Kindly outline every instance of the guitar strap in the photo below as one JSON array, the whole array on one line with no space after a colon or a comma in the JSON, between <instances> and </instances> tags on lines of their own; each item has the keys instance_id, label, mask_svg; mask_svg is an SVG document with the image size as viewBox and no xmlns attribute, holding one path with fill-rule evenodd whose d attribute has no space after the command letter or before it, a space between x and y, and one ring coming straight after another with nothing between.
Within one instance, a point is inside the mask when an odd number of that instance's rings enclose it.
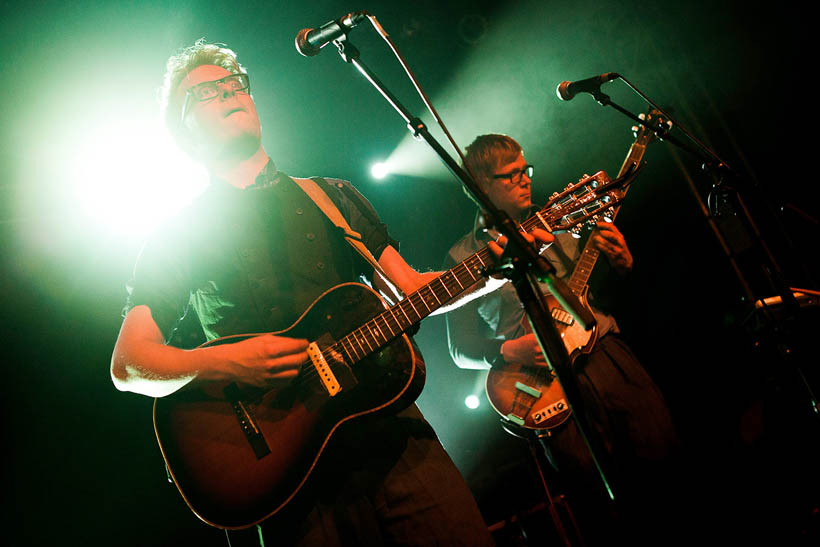
<instances>
[{"instance_id":1,"label":"guitar strap","mask_svg":"<svg viewBox=\"0 0 820 547\"><path fill-rule=\"evenodd\" d=\"M374 269L376 273L384 282L390 292L388 295L395 303L402 299L402 295L398 287L386 273L372 254L363 243L360 234L351 228L344 217L325 191L321 189L315 180L311 179L291 177L294 181L312 200L334 225L343 230L345 239Z\"/></svg>"}]
</instances>

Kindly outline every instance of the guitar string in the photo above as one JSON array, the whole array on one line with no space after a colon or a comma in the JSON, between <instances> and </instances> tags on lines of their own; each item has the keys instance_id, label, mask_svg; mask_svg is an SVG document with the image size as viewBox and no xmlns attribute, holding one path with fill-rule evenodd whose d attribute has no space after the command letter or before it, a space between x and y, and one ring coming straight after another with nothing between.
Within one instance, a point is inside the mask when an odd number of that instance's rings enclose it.
<instances>
[{"instance_id":1,"label":"guitar string","mask_svg":"<svg viewBox=\"0 0 820 547\"><path fill-rule=\"evenodd\" d=\"M404 326L397 318L397 314L393 311L405 304L405 300L389 308L346 336L322 350L322 354L327 359L326 354L349 354L344 345L352 337L357 341L356 332L362 332L361 336L369 346L370 344L363 329L367 328L378 349L384 347L391 341L397 338L416 323L420 321L441 305L440 300L435 296L437 306L431 309L421 294L425 289L434 294L433 284L440 282L450 297L457 295L473 286L480 279L475 275L480 269L475 266L476 262L487 265L489 257L489 249L485 248L466 259L434 280L408 296L408 300L413 301L427 309L427 315L419 313L416 306L412 306L418 319L408 321ZM298 387L320 375L319 371L312 365L311 361L306 361L303 365L303 372L294 382ZM393 335L389 338L383 335L381 343L368 325L373 324L377 325L380 318L390 329ZM467 273L473 281L467 286L458 281L459 276ZM360 357L357 351L357 362L375 352L372 348L368 353L363 350ZM389 327L388 315L393 317L398 333ZM458 285L453 284L449 290L445 282L457 281ZM409 319L407 311L402 309L402 315Z\"/></svg>"}]
</instances>

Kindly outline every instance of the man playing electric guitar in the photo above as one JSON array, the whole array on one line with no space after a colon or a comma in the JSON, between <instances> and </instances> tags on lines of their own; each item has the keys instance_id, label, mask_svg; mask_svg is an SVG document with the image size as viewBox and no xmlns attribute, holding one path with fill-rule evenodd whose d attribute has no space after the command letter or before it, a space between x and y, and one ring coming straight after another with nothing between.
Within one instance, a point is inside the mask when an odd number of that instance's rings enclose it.
<instances>
[{"instance_id":1,"label":"man playing electric guitar","mask_svg":"<svg viewBox=\"0 0 820 547\"><path fill-rule=\"evenodd\" d=\"M592 307L597 321L597 341L592 348L567 347L575 357L572 367L593 426L601 435L618 475L616 485L626 485L618 494L629 497L636 478L651 470L645 465L663 461L678 443L673 425L661 393L621 338L614 318ZM447 314L447 329L450 354L459 368L490 369L503 375L510 368L543 372L540 378L550 378L544 357L525 320L523 309L512 286L507 286ZM495 205L520 222L532 215L531 185L534 168L525 161L521 145L506 135L489 134L477 137L466 149L465 165ZM570 485L577 486L581 481L593 486L600 483L588 451L567 411L555 423L543 422L551 426L548 444L550 460ZM550 385L531 385L536 382L512 381L510 399L516 402L502 414L510 426L546 430L530 420L544 406ZM622 234L612 223L600 222L589 237L593 246L601 251L618 274L627 274L632 268L633 258ZM580 240L565 232L557 235L555 241L543 254L553 265L559 276L566 278L573 270L581 249ZM491 240L493 235L482 228L480 211L473 229L452 246L445 261L445 267L462 259Z\"/></svg>"},{"instance_id":2,"label":"man playing electric guitar","mask_svg":"<svg viewBox=\"0 0 820 547\"><path fill-rule=\"evenodd\" d=\"M293 416L322 422L315 410L322 403L335 409L330 386L326 392L310 362L307 336L267 334L246 337L233 343L178 349L182 327L193 316L208 340L234 335L278 332L304 318L311 305L336 287L355 288L355 298L342 297L342 309L320 311L318 323L336 315L356 313L359 301L373 302L373 291L350 282L373 277L375 285L382 287L372 265L349 245L342 230L297 181L278 171L262 147L261 128L247 74L230 49L200 41L169 59L163 92L165 124L180 146L208 169L213 183L203 196L156 232L144 247L131 278L125 318L112 356L111 375L116 388L155 397L155 428L170 474L188 504L203 521L229 530L233 545L261 536L255 525L264 520L270 543L277 545L490 545L492 538L464 481L412 401L388 394L384 407L400 412L364 414L332 426L333 435L317 439L322 458L299 463L302 446L293 453L300 476L286 476L293 492L271 503L264 492L253 492L264 481L251 476L231 489L241 472L272 473L269 464L310 434L295 426ZM348 182L314 180L394 285L407 295L436 278L436 273L419 274L405 262L372 207ZM284 397L256 399L245 393L310 381L320 387L281 422L266 421L266 415L282 415ZM411 341L397 328L394 345L409 358L407 377L423 376L423 366ZM366 354L373 338L364 335L336 353ZM338 377L343 394L370 393L347 377ZM178 463L188 456L192 465L208 457L198 476ZM366 334L393 337L383 322ZM210 493L197 479L213 481L208 488L225 490ZM217 507L227 496L239 501ZM551 241L553 236L541 231L541 242ZM221 457L236 454L237 465ZM404 370L385 377L403 379ZM250 503L256 493L261 504ZM220 386L214 394L207 386Z\"/></svg>"}]
</instances>

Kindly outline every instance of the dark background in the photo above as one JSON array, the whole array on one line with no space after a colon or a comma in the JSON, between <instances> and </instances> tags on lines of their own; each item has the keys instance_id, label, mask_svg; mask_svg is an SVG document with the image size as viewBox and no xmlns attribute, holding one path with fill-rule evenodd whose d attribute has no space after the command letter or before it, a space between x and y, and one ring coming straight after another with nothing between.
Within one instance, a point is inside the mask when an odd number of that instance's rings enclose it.
<instances>
[{"instance_id":1,"label":"dark background","mask_svg":"<svg viewBox=\"0 0 820 547\"><path fill-rule=\"evenodd\" d=\"M336 1L300 3L143 2L4 4L1 28L6 46L3 106L0 289L5 350L3 514L6 541L16 545L70 544L167 545L183 543L220 544L221 534L198 521L167 482L151 424L151 399L115 391L107 370L128 279L140 242L87 224L70 206L71 143L84 138L71 124L90 113L104 117L117 103L150 113L168 54L200 37L229 44L250 70L268 151L282 170L295 175L325 175L351 179L382 215L407 260L420 270L438 269L448 248L472 223L473 209L455 179L438 166L423 143L408 143L403 123L372 88L330 48L314 59L301 58L292 48L294 34L360 8L375 14L399 47L462 148L478 133L503 132L518 138L536 169L534 195L543 197L589 171L616 173L632 140L630 120L584 95L564 104L554 96L556 83L617 71L660 104L743 175L742 191L788 285L816 290L817 223L810 102L814 90L803 61L810 53L807 14L788 3L757 7L742 3L624 1L614 2L392 2L351 5ZM817 529L817 420L809 415L807 391L793 378L796 364L816 390L816 310L789 317L775 329L750 312L746 295L699 207L712 183L696 161L668 143L651 143L646 164L617 220L635 256L635 273L609 294L623 333L665 393L685 443L693 477L690 511L693 528L706 521L724 525L713 533L726 538L772 532L791 543ZM456 369L447 354L443 319L425 321L417 337L428 364L428 382L419 404L476 494L489 524L539 500L523 443L503 432L484 395L480 373ZM383 43L366 24L352 35L365 60L415 115L425 110ZM730 210L718 220L756 297L774 295ZM368 165L401 144L428 169L424 176L396 175L381 183L370 179ZM648 108L622 82L606 86L614 101L637 113ZM469 393L481 393L482 406L470 412L462 402ZM121 170L152 162L150 157L136 157Z\"/></svg>"}]
</instances>

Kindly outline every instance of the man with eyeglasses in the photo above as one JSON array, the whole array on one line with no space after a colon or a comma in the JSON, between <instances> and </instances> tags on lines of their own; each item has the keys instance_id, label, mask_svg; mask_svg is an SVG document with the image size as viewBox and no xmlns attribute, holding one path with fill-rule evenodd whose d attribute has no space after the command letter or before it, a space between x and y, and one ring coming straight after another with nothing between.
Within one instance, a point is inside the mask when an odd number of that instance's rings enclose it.
<instances>
[{"instance_id":1,"label":"man with eyeglasses","mask_svg":"<svg viewBox=\"0 0 820 547\"><path fill-rule=\"evenodd\" d=\"M635 481L648 479L658 467L663 468L678 444L672 421L660 391L619 335L614 317L594 308L599 337L590 354L578 357L573 364L583 399L595 428L602 437L619 475L617 484L624 487L615 494L620 499L625 496L633 504L632 496L642 497L646 492ZM502 370L508 364L538 367L548 366L534 336L525 325L524 311L514 288L509 284L446 315L449 354L460 368ZM527 163L519 143L507 135L490 134L477 137L466 149L465 166L492 202L519 224L537 211L532 202L532 178L535 168ZM546 444L547 456L575 495L576 502L585 505L601 491L600 481L587 448L571 419L553 429ZM614 270L622 276L632 270L633 258L622 234L612 223L600 222L590 236L595 247L603 253ZM566 233L557 235L554 242L542 253L556 269L558 275L564 279L572 272L582 248L581 241ZM445 260L444 267L449 268L486 245L498 235L483 227L482 216L478 210L473 229L454 244ZM605 539L612 529L599 522L581 531L589 534L600 533ZM513 417L506 424L515 430L516 425Z\"/></svg>"},{"instance_id":2,"label":"man with eyeglasses","mask_svg":"<svg viewBox=\"0 0 820 547\"><path fill-rule=\"evenodd\" d=\"M203 196L156 232L143 248L131 279L124 321L112 356L111 376L118 389L161 398L192 384L214 380L263 387L291 383L308 360L306 340L266 334L234 343L202 347L191 343L190 333L203 333L208 340L229 335L278 332L294 324L319 296L334 286L368 276L381 288L371 266L349 246L342 233L298 184L275 167L262 146L261 128L248 76L231 49L200 41L169 59L162 95L166 125L178 144L194 159L203 163L211 175L211 185ZM277 545L421 545L476 546L492 544L491 536L464 481L415 404L395 414L365 416L343 423L331 438L308 481L265 530L269 543ZM436 273L418 274L396 251L398 244L392 240L369 203L347 181L314 179L398 288L407 295L436 277ZM229 532L231 544L259 543L260 528ZM552 238L544 232L542 242Z\"/></svg>"}]
</instances>

